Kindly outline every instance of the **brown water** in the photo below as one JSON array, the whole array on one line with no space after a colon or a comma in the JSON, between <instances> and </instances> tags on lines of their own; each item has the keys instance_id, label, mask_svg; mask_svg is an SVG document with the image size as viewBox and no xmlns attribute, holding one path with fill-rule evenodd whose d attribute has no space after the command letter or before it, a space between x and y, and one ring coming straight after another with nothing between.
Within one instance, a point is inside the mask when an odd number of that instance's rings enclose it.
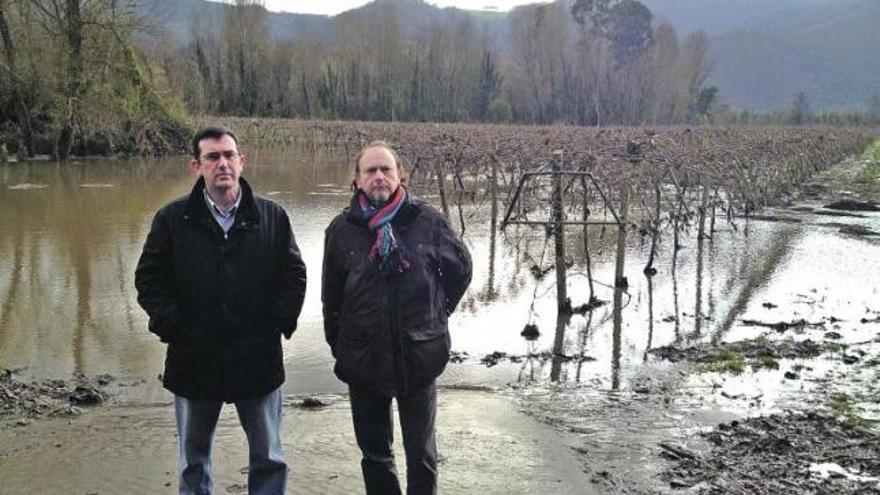
<instances>
[{"instance_id":1,"label":"brown water","mask_svg":"<svg viewBox=\"0 0 880 495\"><path fill-rule=\"evenodd\" d=\"M0 169L0 368L25 368L25 374L37 378L65 378L74 373L108 373L130 379L144 379L148 386L138 388L141 399L166 399L155 377L162 369L164 346L146 330L146 318L136 302L132 273L154 212L166 202L188 192L193 180L182 157L176 159L135 161L90 160L62 165L54 163L11 164ZM613 234L594 231L596 295L610 303L589 317L574 316L566 333L566 354L583 353L596 360L564 365L561 380L612 389L627 388L627 376L647 361L646 349L679 341L738 339L756 335L760 330L739 325L741 319L787 320L831 317L854 322L879 306L880 258L877 243L841 235L835 228L819 226L828 218L806 216L803 224L753 222L746 233L722 223L715 238L700 245L691 237L673 261L668 239L661 246L658 275L649 283L641 273L648 244L647 239L631 238L626 270L631 288L623 296L622 323L616 332L612 324ZM443 378L444 384L495 385L546 378L551 364L534 358L487 368L478 361L495 350L517 355L551 350L556 319L553 272L537 283L527 270L531 264L551 267L552 243L547 247L540 232L517 236L513 228L500 238L493 285L496 296L487 298L489 279L488 207L468 212L467 241L475 261L474 281L452 322L453 350L468 353L464 363L451 365ZM288 379L284 392L298 394L343 391L342 385L333 377L330 354L323 340L319 286L324 227L348 202L349 173L345 156L308 156L296 151L252 152L245 175L257 191L287 208L310 275L306 301L296 335L284 344ZM583 268L574 267L569 276L569 294L575 306L587 301L587 286ZM518 334L529 320L537 324L543 335L529 344ZM571 253L582 243L576 231L568 237ZM878 216L852 220L877 229ZM427 190L416 190L430 201L437 201ZM862 339L856 328L847 338ZM778 308L762 307L772 301Z\"/></svg>"},{"instance_id":2,"label":"brown water","mask_svg":"<svg viewBox=\"0 0 880 495\"><path fill-rule=\"evenodd\" d=\"M64 377L76 373L109 373L120 376L153 377L161 371L165 347L146 331L146 316L137 304L132 273L154 212L169 200L187 193L193 183L184 158L155 161L90 160L63 165L52 163L17 164L0 168L0 277L0 366L8 368L24 367L27 374L37 377ZM319 157L308 160L289 153L255 154L245 174L257 191L279 202L291 213L297 238L309 268L308 300L296 340L287 343L288 361L315 367L327 364L329 356L320 340L319 277L323 228L347 200L342 186L348 176L341 162ZM312 373L304 388L333 388L333 381L325 371Z\"/></svg>"},{"instance_id":3,"label":"brown water","mask_svg":"<svg viewBox=\"0 0 880 495\"><path fill-rule=\"evenodd\" d=\"M485 367L479 359L496 351L520 356L552 349L556 316L553 271L537 282L528 271L531 264L550 269L553 248L539 231L509 229L498 241L494 274L490 275L488 207L468 209L465 239L475 260L474 282L451 321L454 351L466 353L464 362L450 365L440 382L447 385L517 385L522 409L569 434L558 439L493 395L445 390L441 393L439 437L446 456L442 486L450 493L579 493L569 487L589 488L581 469L592 475L609 469L613 476L656 488L656 473L664 468L656 453L658 441L688 441L696 431L728 418L784 410L790 404L805 404L812 389L877 381L872 368L845 367L835 355L808 360L781 360L780 369L729 375L688 373L651 357L646 350L666 344L747 339L765 333L771 338L821 339L825 330L834 329L848 343L871 341L880 331L879 323L860 323L880 316L880 242L841 234L829 221L858 224L880 232L880 214L857 218L835 218L799 213L801 223L737 222L737 229L721 222L714 237L699 244L692 235L683 239L684 248L673 258L668 238L661 245L657 276L648 281L641 273L650 242L636 236L630 237L625 274L630 284L617 319L613 316L614 234L595 229L591 233L598 298L609 302L589 316L573 316L565 333L565 352L593 358L561 365L559 385L547 386L552 362L536 357ZM146 318L136 302L132 273L154 212L166 202L188 192L192 183L183 158L158 161L92 160L68 164L43 163L0 165L0 368L24 368L26 377L67 378L76 373L117 375L127 393L120 404L94 410L74 420L54 418L0 430L1 493L173 493L175 443L169 395L155 378L162 370L164 347L146 328ZM319 286L324 227L349 202L347 158L339 156L308 157L295 151L252 152L245 175L258 191L287 208L310 274L306 302L296 335L284 344L288 394L336 393L345 389L332 375L331 357L323 340ZM317 413L286 407L285 447L293 460L291 493L354 493L361 486L345 400ZM231 408L225 410L217 436L218 492L242 493L246 450ZM587 301L588 288L577 250L583 240L574 228L567 245L576 264L569 272L568 292L574 306ZM794 321L826 322L825 328L775 336L763 328L742 325L742 320ZM542 333L536 342L526 342L519 334L526 322L536 323ZM800 380L784 380L782 374L797 365L805 366ZM570 459L566 442L585 454L582 467ZM880 418L877 401L861 404L869 417ZM416 193L436 203L431 191L421 187ZM879 344L858 347L876 356Z\"/></svg>"}]
</instances>

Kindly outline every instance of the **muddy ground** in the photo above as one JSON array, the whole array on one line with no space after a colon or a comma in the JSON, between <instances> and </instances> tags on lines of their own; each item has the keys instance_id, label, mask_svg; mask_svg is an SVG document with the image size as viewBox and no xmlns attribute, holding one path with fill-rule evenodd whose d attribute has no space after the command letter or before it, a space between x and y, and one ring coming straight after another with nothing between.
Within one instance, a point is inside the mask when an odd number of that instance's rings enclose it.
<instances>
[{"instance_id":1,"label":"muddy ground","mask_svg":"<svg viewBox=\"0 0 880 495\"><path fill-rule=\"evenodd\" d=\"M653 349L651 354L673 362L696 363L697 372L736 375L766 369L775 370L770 376L794 383L809 381L814 386L795 408L784 412L722 423L711 429L701 430L696 438L678 439L692 445L693 449L671 441L659 442L658 454L673 463L661 472L660 477L670 488L707 495L726 494L857 494L880 493L880 430L875 411L871 414L863 405L877 406L878 396L874 383L880 376L880 330L872 341L854 345L837 344L840 336L828 331L824 336L804 336L774 341L763 337L712 346L702 345L680 348L669 346ZM759 385L752 389L758 392L734 394L721 390L720 395L731 402L741 402L758 409L764 393ZM821 361L834 363L837 372L820 379L808 363ZM837 391L844 380L850 385L846 392Z\"/></svg>"},{"instance_id":2,"label":"muddy ground","mask_svg":"<svg viewBox=\"0 0 880 495\"><path fill-rule=\"evenodd\" d=\"M177 443L172 403L129 402L119 396L101 405L85 407L81 415L66 417L42 415L24 425L6 422L0 428L0 493L5 495L46 494L176 494ZM437 439L440 456L440 492L454 494L500 494L518 493L595 494L574 450L567 445L566 435L521 413L513 396L486 390L461 390L445 388L438 393ZM360 454L354 443L347 397L330 395L314 397L285 397L282 443L291 470L287 494L363 494L359 463ZM221 415L214 446L215 494L246 494L247 454L245 439L231 406L225 407ZM399 440L395 445L398 464L404 458Z\"/></svg>"},{"instance_id":3,"label":"muddy ground","mask_svg":"<svg viewBox=\"0 0 880 495\"><path fill-rule=\"evenodd\" d=\"M810 412L785 414L754 418L722 424L712 431L700 433L712 446L706 454L700 454L670 443L661 444L663 456L676 463L662 475L673 488L694 488L697 493L710 495L733 494L772 495L788 493L843 494L849 493L880 494L880 479L876 475L880 470L880 439L875 431L871 431L853 422L830 415Z\"/></svg>"},{"instance_id":4,"label":"muddy ground","mask_svg":"<svg viewBox=\"0 0 880 495\"><path fill-rule=\"evenodd\" d=\"M19 426L25 426L36 419L47 417L64 417L77 416L83 413L83 407L101 405L118 389L118 385L110 387L118 380L114 376L107 374L91 377L80 374L69 380L58 379L37 381L29 380L21 376L21 370L8 370L0 369L0 424L12 422Z\"/></svg>"}]
</instances>

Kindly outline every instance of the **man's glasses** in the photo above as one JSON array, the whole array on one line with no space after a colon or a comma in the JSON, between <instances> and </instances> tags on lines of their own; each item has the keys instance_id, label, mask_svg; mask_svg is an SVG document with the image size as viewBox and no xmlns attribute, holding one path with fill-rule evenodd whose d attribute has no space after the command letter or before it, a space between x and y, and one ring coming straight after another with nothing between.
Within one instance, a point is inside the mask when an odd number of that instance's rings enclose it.
<instances>
[{"instance_id":1,"label":"man's glasses","mask_svg":"<svg viewBox=\"0 0 880 495\"><path fill-rule=\"evenodd\" d=\"M232 161L237 160L241 155L237 151L231 150L219 152L211 152L203 154L200 159L206 161L210 163L215 163L220 160L221 156L226 158L227 160Z\"/></svg>"}]
</instances>

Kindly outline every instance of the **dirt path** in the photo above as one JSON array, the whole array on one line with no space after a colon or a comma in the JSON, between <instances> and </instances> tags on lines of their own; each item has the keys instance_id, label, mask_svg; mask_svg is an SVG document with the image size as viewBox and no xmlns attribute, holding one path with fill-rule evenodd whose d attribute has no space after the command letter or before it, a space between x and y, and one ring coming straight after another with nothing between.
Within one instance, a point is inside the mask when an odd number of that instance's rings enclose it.
<instances>
[{"instance_id":1,"label":"dirt path","mask_svg":"<svg viewBox=\"0 0 880 495\"><path fill-rule=\"evenodd\" d=\"M73 418L43 418L25 426L4 425L0 432L0 494L113 494L117 493L144 494L175 493L177 449L172 404L109 404ZM565 438L551 428L519 412L513 400L501 394L487 391L442 390L439 395L438 443L441 453L440 493L461 494L499 494L522 493L590 494L591 487L574 451L567 446ZM354 444L348 400L342 396L324 408L312 409L297 407L291 398L285 408L283 443L292 469L288 494L362 494L358 450ZM231 405L223 409L215 445L216 493L246 493L246 444ZM397 451L399 463L404 458L401 449Z\"/></svg>"}]
</instances>

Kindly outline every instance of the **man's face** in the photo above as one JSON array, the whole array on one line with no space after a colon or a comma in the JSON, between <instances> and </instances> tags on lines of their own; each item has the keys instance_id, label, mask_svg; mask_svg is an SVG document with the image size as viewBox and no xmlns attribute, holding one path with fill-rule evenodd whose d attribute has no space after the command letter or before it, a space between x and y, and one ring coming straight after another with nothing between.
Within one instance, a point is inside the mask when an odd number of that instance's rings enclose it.
<instances>
[{"instance_id":1,"label":"man's face","mask_svg":"<svg viewBox=\"0 0 880 495\"><path fill-rule=\"evenodd\" d=\"M399 168L392 155L387 149L379 147L366 149L359 163L355 178L356 186L364 191L369 199L374 203L379 204L387 202L393 193L400 185Z\"/></svg>"},{"instance_id":2,"label":"man's face","mask_svg":"<svg viewBox=\"0 0 880 495\"><path fill-rule=\"evenodd\" d=\"M205 179L205 183L209 191L221 193L237 187L241 173L246 163L245 156L239 155L235 141L230 135L224 135L219 139L207 138L199 141L200 157L191 161L191 167L194 172Z\"/></svg>"}]
</instances>

